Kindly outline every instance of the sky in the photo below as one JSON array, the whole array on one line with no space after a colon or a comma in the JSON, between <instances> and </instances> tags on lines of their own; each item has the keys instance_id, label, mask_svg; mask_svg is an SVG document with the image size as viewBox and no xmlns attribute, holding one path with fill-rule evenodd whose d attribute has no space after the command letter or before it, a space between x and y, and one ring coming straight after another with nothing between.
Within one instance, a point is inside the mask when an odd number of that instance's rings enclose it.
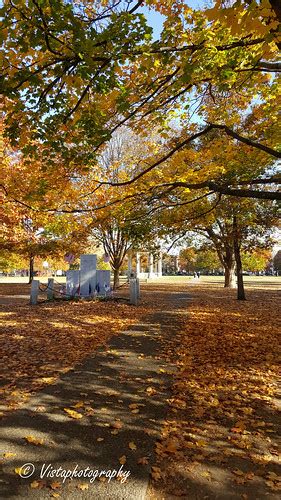
<instances>
[{"instance_id":1,"label":"sky","mask_svg":"<svg viewBox=\"0 0 281 500\"><path fill-rule=\"evenodd\" d=\"M145 16L147 19L148 25L152 27L153 31L154 39L158 39L160 34L162 30L163 23L166 17L157 12L147 7L143 7L139 9L138 8L138 12L142 12ZM185 2L189 7L198 9L203 7L207 3L206 0L186 0L186 2Z\"/></svg>"}]
</instances>

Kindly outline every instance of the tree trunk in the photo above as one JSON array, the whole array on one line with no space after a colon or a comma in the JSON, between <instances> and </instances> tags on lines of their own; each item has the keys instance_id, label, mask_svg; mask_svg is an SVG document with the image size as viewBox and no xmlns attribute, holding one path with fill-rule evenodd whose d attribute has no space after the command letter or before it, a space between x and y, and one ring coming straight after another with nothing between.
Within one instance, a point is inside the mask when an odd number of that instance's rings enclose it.
<instances>
[{"instance_id":1,"label":"tree trunk","mask_svg":"<svg viewBox=\"0 0 281 500\"><path fill-rule=\"evenodd\" d=\"M238 235L237 220L236 216L234 216L233 219L233 238L234 252L236 265L237 281L238 286L237 289L237 300L246 300L243 278L243 271L240 252L240 248Z\"/></svg>"},{"instance_id":2,"label":"tree trunk","mask_svg":"<svg viewBox=\"0 0 281 500\"><path fill-rule=\"evenodd\" d=\"M236 286L236 282L235 269L234 262L231 262L230 265L226 265L226 263L224 269L225 273L225 277L224 275L225 280L224 285L225 288L235 288Z\"/></svg>"},{"instance_id":3,"label":"tree trunk","mask_svg":"<svg viewBox=\"0 0 281 500\"><path fill-rule=\"evenodd\" d=\"M114 268L114 275L113 290L116 290L119 286L119 276L120 268Z\"/></svg>"},{"instance_id":4,"label":"tree trunk","mask_svg":"<svg viewBox=\"0 0 281 500\"><path fill-rule=\"evenodd\" d=\"M28 283L30 284L32 282L34 273L34 256L30 256L29 261L29 281Z\"/></svg>"},{"instance_id":5,"label":"tree trunk","mask_svg":"<svg viewBox=\"0 0 281 500\"><path fill-rule=\"evenodd\" d=\"M225 245L225 249L223 257L223 263L225 274L225 280L224 287L227 288L235 288L236 286L235 268L235 264L233 252L232 243L229 245Z\"/></svg>"}]
</instances>

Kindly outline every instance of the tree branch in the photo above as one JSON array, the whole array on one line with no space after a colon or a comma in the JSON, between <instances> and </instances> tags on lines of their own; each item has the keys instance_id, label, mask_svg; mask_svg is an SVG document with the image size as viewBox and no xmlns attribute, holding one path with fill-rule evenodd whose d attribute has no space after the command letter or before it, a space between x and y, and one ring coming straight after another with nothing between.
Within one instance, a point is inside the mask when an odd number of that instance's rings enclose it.
<instances>
[{"instance_id":1,"label":"tree branch","mask_svg":"<svg viewBox=\"0 0 281 500\"><path fill-rule=\"evenodd\" d=\"M242 136L225 125L211 123L208 124L214 129L220 129L225 131L225 133L235 139L248 145L264 151L273 156L277 158L281 158L281 152L275 150L269 147L257 142L243 136Z\"/></svg>"}]
</instances>

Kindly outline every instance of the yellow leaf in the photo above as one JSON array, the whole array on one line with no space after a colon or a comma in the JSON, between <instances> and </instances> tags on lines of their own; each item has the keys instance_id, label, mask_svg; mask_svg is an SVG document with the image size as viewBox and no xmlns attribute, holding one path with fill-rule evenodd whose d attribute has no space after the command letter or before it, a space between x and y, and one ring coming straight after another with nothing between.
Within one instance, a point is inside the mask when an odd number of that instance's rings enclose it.
<instances>
[{"instance_id":1,"label":"yellow leaf","mask_svg":"<svg viewBox=\"0 0 281 500\"><path fill-rule=\"evenodd\" d=\"M137 448L136 444L134 442L130 442L128 446L131 450L135 451Z\"/></svg>"},{"instance_id":2,"label":"yellow leaf","mask_svg":"<svg viewBox=\"0 0 281 500\"><path fill-rule=\"evenodd\" d=\"M35 489L36 489L40 488L40 484L39 482L35 480L36 481L34 481L30 484L30 488Z\"/></svg>"},{"instance_id":3,"label":"yellow leaf","mask_svg":"<svg viewBox=\"0 0 281 500\"><path fill-rule=\"evenodd\" d=\"M82 483L78 485L78 488L83 491L86 490L88 490L89 486L87 483Z\"/></svg>"},{"instance_id":4,"label":"yellow leaf","mask_svg":"<svg viewBox=\"0 0 281 500\"><path fill-rule=\"evenodd\" d=\"M83 415L79 413L74 410L68 409L69 408L64 408L64 410L71 418L76 419L80 419L84 416Z\"/></svg>"},{"instance_id":5,"label":"yellow leaf","mask_svg":"<svg viewBox=\"0 0 281 500\"><path fill-rule=\"evenodd\" d=\"M5 453L4 453L3 457L6 458L11 458L17 455L15 453L7 452Z\"/></svg>"},{"instance_id":6,"label":"yellow leaf","mask_svg":"<svg viewBox=\"0 0 281 500\"><path fill-rule=\"evenodd\" d=\"M150 395L156 394L157 391L152 387L148 387L146 390L146 392Z\"/></svg>"},{"instance_id":7,"label":"yellow leaf","mask_svg":"<svg viewBox=\"0 0 281 500\"><path fill-rule=\"evenodd\" d=\"M104 441L104 438L100 438L102 437L96 439L98 440L96 441L100 442Z\"/></svg>"},{"instance_id":8,"label":"yellow leaf","mask_svg":"<svg viewBox=\"0 0 281 500\"><path fill-rule=\"evenodd\" d=\"M197 442L196 440L196 445L200 447L203 447L207 445L207 442L203 440L198 440Z\"/></svg>"},{"instance_id":9,"label":"yellow leaf","mask_svg":"<svg viewBox=\"0 0 281 500\"><path fill-rule=\"evenodd\" d=\"M48 384L52 384L56 381L56 377L44 377L40 379L40 383L41 382Z\"/></svg>"},{"instance_id":10,"label":"yellow leaf","mask_svg":"<svg viewBox=\"0 0 281 500\"><path fill-rule=\"evenodd\" d=\"M126 463L127 459L125 455L121 456L119 459L119 463L123 465Z\"/></svg>"},{"instance_id":11,"label":"yellow leaf","mask_svg":"<svg viewBox=\"0 0 281 500\"><path fill-rule=\"evenodd\" d=\"M35 438L34 436L30 435L31 436L27 436L24 438L28 443L36 445L42 445L44 444L44 440L42 439Z\"/></svg>"},{"instance_id":12,"label":"yellow leaf","mask_svg":"<svg viewBox=\"0 0 281 500\"><path fill-rule=\"evenodd\" d=\"M23 468L21 467L17 468L14 469L14 470L16 474L21 475L22 475L23 471Z\"/></svg>"},{"instance_id":13,"label":"yellow leaf","mask_svg":"<svg viewBox=\"0 0 281 500\"><path fill-rule=\"evenodd\" d=\"M84 406L84 402L82 401L77 402L75 405L72 406L75 408L80 408Z\"/></svg>"}]
</instances>

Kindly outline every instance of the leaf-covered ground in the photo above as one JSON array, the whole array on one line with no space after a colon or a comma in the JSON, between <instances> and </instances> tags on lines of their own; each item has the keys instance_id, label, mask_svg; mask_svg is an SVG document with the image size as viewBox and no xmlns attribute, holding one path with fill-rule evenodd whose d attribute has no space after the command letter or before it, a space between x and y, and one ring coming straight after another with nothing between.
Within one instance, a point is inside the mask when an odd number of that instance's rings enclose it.
<instances>
[{"instance_id":1,"label":"leaf-covered ground","mask_svg":"<svg viewBox=\"0 0 281 500\"><path fill-rule=\"evenodd\" d=\"M135 321L144 312L144 308L133 308L124 303L106 302L57 302L43 303L36 306L29 306L27 299L20 298L29 292L28 285L13 284L9 285L0 284L0 293L3 298L0 310L0 319L1 323L0 338L2 349L1 390L2 411L17 409L30 395L48 384L52 384L60 374L68 371L100 346L105 345L112 335L117 334Z\"/></svg>"},{"instance_id":2,"label":"leaf-covered ground","mask_svg":"<svg viewBox=\"0 0 281 500\"><path fill-rule=\"evenodd\" d=\"M152 467L152 482L148 496L149 500L170 499L182 497L191 500L207 498L277 499L281 481L278 476L277 425L277 400L278 310L278 288L257 284L247 291L247 302L236 302L234 291L224 290L221 284L210 284L201 280L196 286L189 283L144 285L141 306L137 308L120 303L66 302L45 303L35 307L28 306L23 299L7 300L1 308L3 331L1 342L4 350L3 377L4 411L19 408L29 395L37 391L47 384L52 384L60 374L71 369L114 335L127 329L129 325L139 321L156 321L162 325L165 342L161 356L170 364L173 384L168 416L162 428L162 439L158 440L155 447L157 461ZM5 288L5 296L26 293L28 287L20 285L0 285L0 295ZM182 300L181 293L183 289L190 294L190 300Z\"/></svg>"},{"instance_id":3,"label":"leaf-covered ground","mask_svg":"<svg viewBox=\"0 0 281 500\"><path fill-rule=\"evenodd\" d=\"M278 314L278 290L251 289L247 291L248 302L236 302L234 291L227 291L218 286L197 285L189 288L192 298L187 315L182 311L173 322L172 328L173 334L165 356L178 367L171 399L169 417L163 430L163 439L156 444L157 463L152 471L153 483L150 493L151 499L184 497L190 499L215 498L233 498L250 499L277 498L280 487L280 465L277 445L278 427L278 410L277 385L280 320Z\"/></svg>"}]
</instances>

